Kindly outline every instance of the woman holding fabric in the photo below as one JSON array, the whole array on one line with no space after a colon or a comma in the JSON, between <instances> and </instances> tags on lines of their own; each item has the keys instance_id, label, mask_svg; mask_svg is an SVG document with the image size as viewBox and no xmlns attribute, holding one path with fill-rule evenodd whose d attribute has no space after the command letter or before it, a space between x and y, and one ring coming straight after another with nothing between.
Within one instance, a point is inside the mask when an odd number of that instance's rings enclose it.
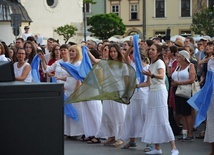
<instances>
[{"instance_id":1,"label":"woman holding fabric","mask_svg":"<svg viewBox=\"0 0 214 155\"><path fill-rule=\"evenodd\" d=\"M64 135L68 136L69 137L79 136L84 134L83 126L82 113L83 113L82 102L78 102L80 103L76 103L72 104L75 109L77 110L78 116L78 121L76 121L68 116L66 115L64 115ZM67 75L65 78L65 82L64 86L65 90L65 96L68 97L79 87L81 83L80 80L75 79L72 75L68 74ZM77 66L76 67L80 65L82 60L82 51L80 45L73 45L68 48L68 50L70 54L70 62L73 66Z\"/></svg>"},{"instance_id":2,"label":"woman holding fabric","mask_svg":"<svg viewBox=\"0 0 214 155\"><path fill-rule=\"evenodd\" d=\"M167 103L168 93L166 88L165 81L166 67L163 61L162 50L161 46L157 44L153 44L150 49L149 52L149 56L151 60L151 63L148 71L143 71L143 74L148 76L147 81L138 85L140 87L145 87L150 86L150 89L148 97L148 103L147 110L145 118L145 123L142 130L142 142L150 144L155 144L155 149L151 150L153 151L146 152L146 154L162 154L162 150L161 149L160 144L166 142L170 142L172 150L171 151L171 155L179 155L179 151L177 150L174 139L175 140L172 129L171 129L168 118L168 107Z\"/></svg>"},{"instance_id":3,"label":"woman holding fabric","mask_svg":"<svg viewBox=\"0 0 214 155\"><path fill-rule=\"evenodd\" d=\"M209 107L207 114L207 119L205 135L204 142L207 142L211 144L211 153L208 155L214 155L214 91L209 95L212 95L212 99L210 104ZM209 60L208 62L207 69L209 73L210 71L212 75L212 79L211 83L213 86L214 87L214 82L213 84L214 80L213 81L214 73L214 43L212 42L208 42L207 47L208 45L207 49L207 53L212 55ZM209 82L211 81L206 81ZM214 90L214 88L212 89Z\"/></svg>"},{"instance_id":4,"label":"woman holding fabric","mask_svg":"<svg viewBox=\"0 0 214 155\"><path fill-rule=\"evenodd\" d=\"M70 63L71 63L77 66L80 64L82 57L81 51L80 53L79 53L71 47L70 50L66 44L64 44L60 46L60 51L61 59L56 61L50 66L46 65L46 61L45 60L44 55L40 54L40 58L42 62L42 65L45 70L45 72L50 73L54 71L55 71L55 75L54 76L56 79L57 83L64 83L65 95L67 97L69 97L72 92L79 86L80 82L79 82L72 77L71 76L65 69L64 70L60 64L61 62ZM84 134L82 121L81 116L82 112L81 103L77 103L79 107L77 110L80 115L79 118L80 119L76 122L70 118L69 119L66 115L64 118L64 134L69 137L71 136L75 136ZM71 126L72 123L72 128Z\"/></svg>"},{"instance_id":5,"label":"woman holding fabric","mask_svg":"<svg viewBox=\"0 0 214 155\"><path fill-rule=\"evenodd\" d=\"M194 82L196 75L194 64L190 63L190 56L188 52L184 50L177 52L177 60L179 65L173 73L172 76L172 80L171 84L174 88L175 91L178 85L190 85ZM185 141L192 141L194 140L193 133L193 118L191 114L192 109L190 105L187 102L188 98L181 97L175 94L175 100L176 114L181 117L183 125L183 136L182 140Z\"/></svg>"},{"instance_id":6,"label":"woman holding fabric","mask_svg":"<svg viewBox=\"0 0 214 155\"><path fill-rule=\"evenodd\" d=\"M148 99L149 87L144 87L142 88L138 87L139 82L140 84L140 79L136 78L136 83L137 83L136 87L137 87L130 101L130 103L127 107L127 109L124 123L123 127L124 129L122 133L122 139L125 140L130 139L130 141L123 146L122 149L128 149L131 147L136 147L137 145L135 142L135 138L136 138L140 137L144 123L145 119L146 108ZM133 52L137 52L138 51L134 51L133 47L131 47L126 51L125 56L126 63L131 65L136 71L136 65L135 61L133 57ZM146 57L142 55L141 56L141 61L143 68L143 70L148 71L149 65L149 59ZM145 77L145 80L143 81L146 81L147 76L143 76Z\"/></svg>"},{"instance_id":7,"label":"woman holding fabric","mask_svg":"<svg viewBox=\"0 0 214 155\"><path fill-rule=\"evenodd\" d=\"M121 139L122 129L125 118L125 116L127 105L122 104L112 100L104 100L103 103L103 111L101 125L97 134L97 137L108 137L108 138L104 143L104 145L108 145L115 146L115 147L119 146L124 143ZM111 86L113 87L108 89L119 89L123 90L125 84L123 80L124 79L118 79L121 78L121 75L125 76L129 75L127 65L122 63L120 67L118 64L111 64L111 62L109 62L109 66L111 69L112 74L113 72L115 79L116 77L117 83ZM119 61L120 62L124 62L124 57L118 44L110 44L109 47L109 60ZM103 90L108 92L110 90ZM119 92L119 95L121 95L121 92Z\"/></svg>"}]
</instances>

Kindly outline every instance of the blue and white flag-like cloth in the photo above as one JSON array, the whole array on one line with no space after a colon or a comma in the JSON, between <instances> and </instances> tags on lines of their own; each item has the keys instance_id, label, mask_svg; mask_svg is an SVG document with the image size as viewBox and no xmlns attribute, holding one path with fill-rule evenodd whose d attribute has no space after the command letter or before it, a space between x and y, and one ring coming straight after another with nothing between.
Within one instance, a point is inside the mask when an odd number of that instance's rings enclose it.
<instances>
[{"instance_id":1,"label":"blue and white flag-like cloth","mask_svg":"<svg viewBox=\"0 0 214 155\"><path fill-rule=\"evenodd\" d=\"M140 83L143 83L145 79L145 78L142 72L143 70L142 63L141 59L140 52L138 44L139 36L138 34L137 34L133 36L133 41L134 51L133 56L134 54L134 59L136 67L136 78L140 80Z\"/></svg>"},{"instance_id":2,"label":"blue and white flag-like cloth","mask_svg":"<svg viewBox=\"0 0 214 155\"><path fill-rule=\"evenodd\" d=\"M36 54L33 59L31 65L31 73L33 80L33 82L38 82L36 83L40 82L40 75L39 71L40 59L38 55L39 54Z\"/></svg>"},{"instance_id":3,"label":"blue and white flag-like cloth","mask_svg":"<svg viewBox=\"0 0 214 155\"><path fill-rule=\"evenodd\" d=\"M87 49L84 45L82 48L82 52L83 58L81 64L79 66L75 66L69 63L65 63L65 62L60 63L61 66L72 76L77 80L83 81L87 75L91 70L92 69L92 65L89 57L87 53Z\"/></svg>"},{"instance_id":4,"label":"blue and white flag-like cloth","mask_svg":"<svg viewBox=\"0 0 214 155\"><path fill-rule=\"evenodd\" d=\"M211 103L213 90L214 74L214 72L212 71L207 71L206 77L206 81L204 85L201 90L192 97L187 101L190 105L198 111L196 118L195 125L193 126L197 127L204 121L205 121L207 114L207 112Z\"/></svg>"}]
</instances>

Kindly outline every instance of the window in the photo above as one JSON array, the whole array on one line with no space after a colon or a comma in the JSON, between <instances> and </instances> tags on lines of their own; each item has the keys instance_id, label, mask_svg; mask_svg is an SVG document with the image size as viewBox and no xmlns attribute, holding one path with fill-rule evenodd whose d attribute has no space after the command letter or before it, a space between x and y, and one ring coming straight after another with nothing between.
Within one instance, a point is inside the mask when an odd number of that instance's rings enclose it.
<instances>
[{"instance_id":1,"label":"window","mask_svg":"<svg viewBox=\"0 0 214 155\"><path fill-rule=\"evenodd\" d=\"M165 1L163 0L156 0L155 3L156 13L155 17L158 18L166 17L165 16Z\"/></svg>"},{"instance_id":2,"label":"window","mask_svg":"<svg viewBox=\"0 0 214 155\"><path fill-rule=\"evenodd\" d=\"M190 17L190 0L181 0L181 17Z\"/></svg>"},{"instance_id":3,"label":"window","mask_svg":"<svg viewBox=\"0 0 214 155\"><path fill-rule=\"evenodd\" d=\"M56 7L57 3L57 0L46 0L47 5L50 7Z\"/></svg>"},{"instance_id":4,"label":"window","mask_svg":"<svg viewBox=\"0 0 214 155\"><path fill-rule=\"evenodd\" d=\"M117 14L119 17L119 5L112 5L111 8L111 12Z\"/></svg>"},{"instance_id":5,"label":"window","mask_svg":"<svg viewBox=\"0 0 214 155\"><path fill-rule=\"evenodd\" d=\"M207 5L208 3L208 7L214 7L214 1L212 0L208 0Z\"/></svg>"},{"instance_id":6,"label":"window","mask_svg":"<svg viewBox=\"0 0 214 155\"><path fill-rule=\"evenodd\" d=\"M86 13L90 13L91 11L91 4L87 2L85 5L86 7Z\"/></svg>"},{"instance_id":7,"label":"window","mask_svg":"<svg viewBox=\"0 0 214 155\"><path fill-rule=\"evenodd\" d=\"M136 4L131 4L130 7L130 19L133 20L137 20L138 18L138 5Z\"/></svg>"}]
</instances>

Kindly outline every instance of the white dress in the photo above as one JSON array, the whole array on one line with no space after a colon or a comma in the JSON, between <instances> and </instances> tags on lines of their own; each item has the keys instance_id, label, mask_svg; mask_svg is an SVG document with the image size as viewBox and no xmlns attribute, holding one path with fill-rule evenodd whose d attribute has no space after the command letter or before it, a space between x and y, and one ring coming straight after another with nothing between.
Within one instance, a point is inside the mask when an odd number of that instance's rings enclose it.
<instances>
[{"instance_id":1,"label":"white dress","mask_svg":"<svg viewBox=\"0 0 214 155\"><path fill-rule=\"evenodd\" d=\"M100 127L102 115L102 104L100 100L93 100L91 101L86 101L82 103L82 115L83 125L84 129L85 137L91 137L96 135Z\"/></svg>"},{"instance_id":2,"label":"white dress","mask_svg":"<svg viewBox=\"0 0 214 155\"><path fill-rule=\"evenodd\" d=\"M207 119L206 128L204 142L213 143L214 141L214 91L213 91L212 96L211 104L210 104L207 114ZM208 70L212 71L213 77L214 75L214 59L210 59L208 62L208 68L207 68ZM213 90L214 90L214 80L213 82Z\"/></svg>"},{"instance_id":3,"label":"white dress","mask_svg":"<svg viewBox=\"0 0 214 155\"><path fill-rule=\"evenodd\" d=\"M115 140L121 139L122 132L123 128L123 123L124 123L127 106L127 105L122 104L112 100L104 100L103 103L103 111L102 116L101 125L97 134L96 137L114 137L115 135ZM118 65L113 65L111 66L112 70L111 70L114 75L114 76L118 82L115 85L111 86L117 90L124 90L124 86L125 86L123 79L118 79L120 78L122 74L124 76L129 75L128 70L126 64L123 64L121 69L120 70ZM105 90L103 91L107 91L109 90Z\"/></svg>"},{"instance_id":4,"label":"white dress","mask_svg":"<svg viewBox=\"0 0 214 155\"><path fill-rule=\"evenodd\" d=\"M64 116L64 135L71 136L77 136L82 135L84 134L82 118L82 102L78 102L80 103L72 103L72 104L77 111L78 113L78 121L76 121L69 117L65 115ZM70 76L66 71L67 75L67 77L66 81L64 85L65 91L65 95L68 97L72 94L75 88L77 80L74 77ZM78 66L80 65L81 61L77 61L74 65L74 66Z\"/></svg>"},{"instance_id":5,"label":"white dress","mask_svg":"<svg viewBox=\"0 0 214 155\"><path fill-rule=\"evenodd\" d=\"M149 87L145 87L141 88L136 88L136 89L130 101L130 103L127 107L127 109L124 123L123 128L124 129L122 133L122 140L126 140L130 138L136 138L141 137L141 134L145 119L146 109L147 104L148 100ZM149 65L145 67L144 66L143 70L148 71L148 69ZM135 64L133 63L131 63L131 67L132 65L135 69ZM136 78L136 83L139 84L139 80L137 79ZM145 81L147 80L147 76L145 76Z\"/></svg>"},{"instance_id":6,"label":"white dress","mask_svg":"<svg viewBox=\"0 0 214 155\"><path fill-rule=\"evenodd\" d=\"M165 79L162 80L154 78L152 80L150 76L150 90L148 98L147 110L145 119L145 123L143 127L142 134L142 142L147 143L157 144L167 142L169 142L175 139L173 133L173 132L169 123L168 116L168 107L167 103L168 93L166 89L165 80ZM149 66L149 70L150 70L152 74L158 74L158 69L160 68L164 69L164 75L165 73L165 65L163 61L161 60L157 60L157 61Z\"/></svg>"},{"instance_id":7,"label":"white dress","mask_svg":"<svg viewBox=\"0 0 214 155\"><path fill-rule=\"evenodd\" d=\"M15 77L20 77L22 74L25 66L30 65L30 64L26 62L21 66L23 67L18 68L18 65L17 67L18 62L16 62L12 65L14 65L14 71ZM27 76L25 80L23 81L28 82L32 82L32 78L31 71L30 71Z\"/></svg>"}]
</instances>

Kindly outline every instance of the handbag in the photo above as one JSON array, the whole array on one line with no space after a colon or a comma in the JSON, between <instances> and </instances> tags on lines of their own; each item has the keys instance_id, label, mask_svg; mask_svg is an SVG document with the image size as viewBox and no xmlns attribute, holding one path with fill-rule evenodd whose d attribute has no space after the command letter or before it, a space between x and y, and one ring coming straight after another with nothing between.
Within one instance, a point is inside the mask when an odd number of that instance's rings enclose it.
<instances>
[{"instance_id":1,"label":"handbag","mask_svg":"<svg viewBox=\"0 0 214 155\"><path fill-rule=\"evenodd\" d=\"M192 95L192 84L188 84L186 85L178 85L176 90L175 95L178 96L186 98L190 98ZM178 80L179 82L179 78L178 74L179 74L179 70L177 75L178 76Z\"/></svg>"},{"instance_id":2,"label":"handbag","mask_svg":"<svg viewBox=\"0 0 214 155\"><path fill-rule=\"evenodd\" d=\"M192 95L196 94L199 90L200 92L201 87L200 89L200 84L198 80L196 79L192 84Z\"/></svg>"},{"instance_id":3,"label":"handbag","mask_svg":"<svg viewBox=\"0 0 214 155\"><path fill-rule=\"evenodd\" d=\"M177 90L176 89L175 95L178 96L186 98L190 98L192 95L192 84L189 84L185 85L178 85Z\"/></svg>"}]
</instances>

